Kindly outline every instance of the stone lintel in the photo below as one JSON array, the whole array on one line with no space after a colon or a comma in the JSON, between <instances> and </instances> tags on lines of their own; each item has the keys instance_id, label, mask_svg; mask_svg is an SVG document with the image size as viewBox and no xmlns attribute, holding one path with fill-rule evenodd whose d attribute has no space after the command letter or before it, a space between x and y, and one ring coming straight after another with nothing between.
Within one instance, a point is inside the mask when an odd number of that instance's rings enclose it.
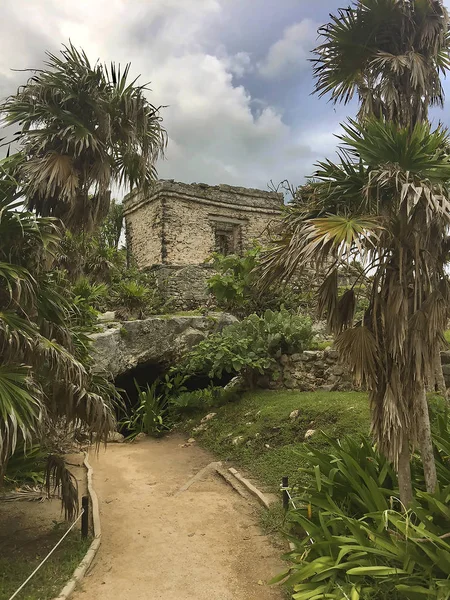
<instances>
[{"instance_id":1,"label":"stone lintel","mask_svg":"<svg viewBox=\"0 0 450 600\"><path fill-rule=\"evenodd\" d=\"M143 198L142 194L133 196L129 195L124 199L124 213L128 214L147 204L155 202L162 198L170 198L184 200L195 203L204 204L216 207L238 209L244 212L254 212L279 215L283 206L283 195L280 193L242 187L225 185L211 186L204 184L188 184L166 180L159 180L154 185L147 197Z\"/></svg>"}]
</instances>

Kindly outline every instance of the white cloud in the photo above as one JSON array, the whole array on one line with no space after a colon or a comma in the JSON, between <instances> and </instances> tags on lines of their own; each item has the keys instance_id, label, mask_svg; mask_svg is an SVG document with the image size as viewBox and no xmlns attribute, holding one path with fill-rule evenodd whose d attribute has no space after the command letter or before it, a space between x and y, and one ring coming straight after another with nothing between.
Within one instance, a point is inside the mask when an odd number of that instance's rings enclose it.
<instances>
[{"instance_id":1,"label":"white cloud","mask_svg":"<svg viewBox=\"0 0 450 600\"><path fill-rule=\"evenodd\" d=\"M254 66L250 54L246 52L239 52L228 58L228 67L231 72L239 78L243 77L245 74L250 73L254 70Z\"/></svg>"},{"instance_id":2,"label":"white cloud","mask_svg":"<svg viewBox=\"0 0 450 600\"><path fill-rule=\"evenodd\" d=\"M283 37L272 45L269 50L265 59L259 64L259 71L261 75L269 79L278 79L290 76L297 76L300 71L308 67L308 58L310 58L310 52L315 46L318 25L309 19L305 19L300 22L293 24L284 30Z\"/></svg>"},{"instance_id":3,"label":"white cloud","mask_svg":"<svg viewBox=\"0 0 450 600\"><path fill-rule=\"evenodd\" d=\"M297 139L276 108L259 98L252 97L246 88L234 82L254 69L250 55L244 51L228 54L225 48L213 45L221 26L226 0L152 0L144 3L140 0L46 0L30 5L29 0L2 0L2 11L8 17L0 22L0 37L5 43L0 54L0 94L12 93L19 82L23 82L27 76L23 73L10 73L9 67L23 68L40 65L46 50L56 51L70 39L77 46L83 47L92 60L131 62L133 75L141 74L143 82L151 81L149 98L155 105L168 105L162 113L169 136L167 159L159 165L160 176L189 182L198 181L264 187L270 179L278 180L289 178L297 182L314 161L315 154L305 138ZM295 51L303 48L309 34L314 28L312 22L304 21L287 29L282 39L272 46L260 71L268 77L280 73L295 60Z\"/></svg>"}]
</instances>

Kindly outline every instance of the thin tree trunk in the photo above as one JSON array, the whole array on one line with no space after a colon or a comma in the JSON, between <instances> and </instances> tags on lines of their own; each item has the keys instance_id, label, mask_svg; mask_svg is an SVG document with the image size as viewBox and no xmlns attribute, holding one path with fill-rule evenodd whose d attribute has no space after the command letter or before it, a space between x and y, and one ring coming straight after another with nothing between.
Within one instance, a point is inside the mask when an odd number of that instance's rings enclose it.
<instances>
[{"instance_id":1,"label":"thin tree trunk","mask_svg":"<svg viewBox=\"0 0 450 600\"><path fill-rule=\"evenodd\" d=\"M443 373L441 357L440 349L436 348L434 359L433 372L434 370L434 391L438 392L445 397L446 395L446 386L445 379Z\"/></svg>"},{"instance_id":2,"label":"thin tree trunk","mask_svg":"<svg viewBox=\"0 0 450 600\"><path fill-rule=\"evenodd\" d=\"M413 496L411 475L409 441L407 436L405 433L403 443L403 448L399 457L398 470L398 479L400 496L400 500L403 506L403 511L407 510L412 501Z\"/></svg>"},{"instance_id":3,"label":"thin tree trunk","mask_svg":"<svg viewBox=\"0 0 450 600\"><path fill-rule=\"evenodd\" d=\"M434 493L437 488L437 477L434 453L433 448L428 406L425 389L424 387L418 392L417 399L417 425L420 450L424 472L426 488L429 493Z\"/></svg>"}]
</instances>

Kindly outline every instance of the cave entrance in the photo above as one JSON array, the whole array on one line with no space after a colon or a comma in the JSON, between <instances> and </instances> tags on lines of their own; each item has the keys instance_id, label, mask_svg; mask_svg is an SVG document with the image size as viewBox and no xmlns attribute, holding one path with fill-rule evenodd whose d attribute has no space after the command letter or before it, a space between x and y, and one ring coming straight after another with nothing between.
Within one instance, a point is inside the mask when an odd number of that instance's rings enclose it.
<instances>
[{"instance_id":1,"label":"cave entrance","mask_svg":"<svg viewBox=\"0 0 450 600\"><path fill-rule=\"evenodd\" d=\"M138 404L138 392L136 388L136 383L140 388L144 388L148 385L152 385L157 380L164 376L167 370L166 366L159 363L143 363L116 377L115 384L118 389L123 400L125 407L127 413Z\"/></svg>"},{"instance_id":2,"label":"cave entrance","mask_svg":"<svg viewBox=\"0 0 450 600\"><path fill-rule=\"evenodd\" d=\"M122 402L117 411L117 415L118 422L125 417L129 417L138 405L138 392L136 384L141 388L145 388L158 380L163 380L169 368L166 364L158 363L143 363L116 377L115 384L122 398ZM224 374L221 378L217 378L212 381L207 375L195 375L189 378L183 385L188 391L192 391L206 388L211 385L218 386L224 386L230 381L233 376L232 374ZM129 432L123 429L119 430L126 436ZM158 391L163 392L163 383Z\"/></svg>"}]
</instances>

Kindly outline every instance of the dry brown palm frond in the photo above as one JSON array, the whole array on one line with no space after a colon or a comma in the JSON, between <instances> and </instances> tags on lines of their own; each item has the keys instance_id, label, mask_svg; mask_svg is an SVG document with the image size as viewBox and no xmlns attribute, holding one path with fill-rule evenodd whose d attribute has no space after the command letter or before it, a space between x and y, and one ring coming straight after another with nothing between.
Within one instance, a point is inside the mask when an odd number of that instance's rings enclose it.
<instances>
[{"instance_id":1,"label":"dry brown palm frond","mask_svg":"<svg viewBox=\"0 0 450 600\"><path fill-rule=\"evenodd\" d=\"M375 337L368 327L361 325L342 331L337 337L334 344L336 349L349 367L357 385L366 385L371 389L375 387L377 382L377 373L379 366L379 349Z\"/></svg>"},{"instance_id":2,"label":"dry brown palm frond","mask_svg":"<svg viewBox=\"0 0 450 600\"><path fill-rule=\"evenodd\" d=\"M404 288L399 281L392 280L389 284L385 306L383 313L386 339L388 345L388 349L394 360L399 361L404 353L404 349L407 332L408 300L407 295Z\"/></svg>"},{"instance_id":3,"label":"dry brown palm frond","mask_svg":"<svg viewBox=\"0 0 450 600\"><path fill-rule=\"evenodd\" d=\"M344 329L350 327L353 323L356 307L356 296L353 288L346 290L339 300L336 312L336 316L334 326L333 333L340 333Z\"/></svg>"},{"instance_id":4,"label":"dry brown palm frond","mask_svg":"<svg viewBox=\"0 0 450 600\"><path fill-rule=\"evenodd\" d=\"M42 486L37 485L33 486L29 485L24 485L19 488L4 494L0 494L0 502L30 501L33 502L43 502L49 497L44 490Z\"/></svg>"},{"instance_id":5,"label":"dry brown palm frond","mask_svg":"<svg viewBox=\"0 0 450 600\"><path fill-rule=\"evenodd\" d=\"M372 416L371 431L377 444L379 445L380 451L392 461L397 468L398 460L403 447L404 432L408 432L410 439L414 440L412 429L411 410L408 404L408 399L400 379L400 372L396 365L392 363L389 380L384 387L373 391L369 394L372 408Z\"/></svg>"},{"instance_id":6,"label":"dry brown palm frond","mask_svg":"<svg viewBox=\"0 0 450 600\"><path fill-rule=\"evenodd\" d=\"M409 362L411 369L410 377L417 382L422 382L424 385L430 374L434 350L434 345L429 345L428 334L428 320L424 310L420 309L411 315L409 322L409 330L408 351L410 359Z\"/></svg>"},{"instance_id":7,"label":"dry brown palm frond","mask_svg":"<svg viewBox=\"0 0 450 600\"><path fill-rule=\"evenodd\" d=\"M335 315L338 303L338 269L335 268L327 275L319 288L317 296L317 312L319 320L325 316L330 324L335 322Z\"/></svg>"},{"instance_id":8,"label":"dry brown palm frond","mask_svg":"<svg viewBox=\"0 0 450 600\"><path fill-rule=\"evenodd\" d=\"M45 476L45 485L48 496L57 493L61 496L62 509L64 510L65 518L70 521L74 519L78 511L78 490L76 478L67 468L63 456L50 455L47 460L47 464Z\"/></svg>"},{"instance_id":9,"label":"dry brown palm frond","mask_svg":"<svg viewBox=\"0 0 450 600\"><path fill-rule=\"evenodd\" d=\"M56 194L60 195L62 200L66 200L70 203L76 192L79 182L80 174L75 167L73 157L67 154L62 154L55 151L52 151L41 157L31 159L25 162L22 168L24 178L28 183L27 187L31 195L37 194L43 197L52 196Z\"/></svg>"}]
</instances>

